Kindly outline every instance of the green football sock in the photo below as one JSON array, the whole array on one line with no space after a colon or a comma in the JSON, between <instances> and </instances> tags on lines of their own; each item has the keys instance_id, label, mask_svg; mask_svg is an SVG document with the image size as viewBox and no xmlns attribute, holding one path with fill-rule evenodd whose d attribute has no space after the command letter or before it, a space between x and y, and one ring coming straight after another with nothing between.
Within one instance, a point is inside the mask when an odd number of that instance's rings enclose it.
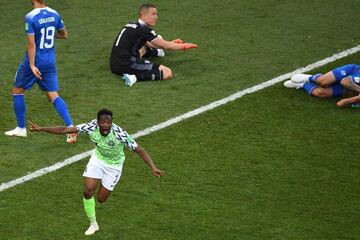
<instances>
[{"instance_id":1,"label":"green football sock","mask_svg":"<svg viewBox=\"0 0 360 240\"><path fill-rule=\"evenodd\" d=\"M96 222L96 218L95 205L95 201L93 196L92 198L88 199L83 198L84 209L87 216L90 222L91 223L92 223Z\"/></svg>"}]
</instances>

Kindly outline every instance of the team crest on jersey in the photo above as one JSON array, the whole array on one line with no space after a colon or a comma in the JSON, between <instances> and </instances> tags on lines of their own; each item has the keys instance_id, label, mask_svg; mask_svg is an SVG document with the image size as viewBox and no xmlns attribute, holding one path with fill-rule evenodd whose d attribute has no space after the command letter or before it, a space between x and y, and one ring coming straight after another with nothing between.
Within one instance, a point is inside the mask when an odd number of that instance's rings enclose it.
<instances>
[{"instance_id":1,"label":"team crest on jersey","mask_svg":"<svg viewBox=\"0 0 360 240\"><path fill-rule=\"evenodd\" d=\"M28 31L29 29L29 24L27 23L25 23L25 30Z\"/></svg>"},{"instance_id":2,"label":"team crest on jersey","mask_svg":"<svg viewBox=\"0 0 360 240\"><path fill-rule=\"evenodd\" d=\"M108 142L109 147L110 146L115 146L115 142L111 140Z\"/></svg>"},{"instance_id":3,"label":"team crest on jersey","mask_svg":"<svg viewBox=\"0 0 360 240\"><path fill-rule=\"evenodd\" d=\"M341 75L345 76L346 75L346 71L345 70L341 70Z\"/></svg>"},{"instance_id":4,"label":"team crest on jersey","mask_svg":"<svg viewBox=\"0 0 360 240\"><path fill-rule=\"evenodd\" d=\"M151 32L155 37L156 34L154 30L152 30Z\"/></svg>"}]
</instances>

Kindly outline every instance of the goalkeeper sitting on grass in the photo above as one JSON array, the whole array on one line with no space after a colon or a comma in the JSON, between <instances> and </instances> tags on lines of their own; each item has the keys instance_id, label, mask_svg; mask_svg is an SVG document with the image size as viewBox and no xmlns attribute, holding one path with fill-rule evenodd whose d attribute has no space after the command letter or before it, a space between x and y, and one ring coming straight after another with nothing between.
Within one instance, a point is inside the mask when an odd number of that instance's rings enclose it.
<instances>
[{"instance_id":1,"label":"goalkeeper sitting on grass","mask_svg":"<svg viewBox=\"0 0 360 240\"><path fill-rule=\"evenodd\" d=\"M125 146L130 150L134 151L141 157L151 170L153 175L160 178L164 173L156 167L148 153L125 131L117 125L112 123L113 116L112 112L106 109L102 109L97 114L97 118L88 123L81 124L74 127L56 126L58 127L42 127L30 122L30 131L39 131L57 134L82 133L88 133L92 141L96 144L96 148L87 165L83 174L85 178L84 183L84 196L83 201L85 212L90 222L90 227L86 230L85 235L91 235L98 231L99 227L96 220L95 207L95 200L93 196L99 184L100 186L97 195L97 201L102 204L107 200L120 178L122 173L123 163L125 159L123 148Z\"/></svg>"},{"instance_id":2,"label":"goalkeeper sitting on grass","mask_svg":"<svg viewBox=\"0 0 360 240\"><path fill-rule=\"evenodd\" d=\"M180 39L176 39L172 41L165 40L152 29L155 25L158 18L156 5L150 4L144 4L140 6L138 14L139 18L138 20L127 24L120 30L114 41L111 52L110 61L110 67L112 72L121 76L122 76L126 86L131 86L138 81L161 80L170 80L173 76L172 70L164 65L160 65L144 59L150 57L164 57L164 50L185 50L194 48L198 48L196 44L189 43L185 43Z\"/></svg>"}]
</instances>

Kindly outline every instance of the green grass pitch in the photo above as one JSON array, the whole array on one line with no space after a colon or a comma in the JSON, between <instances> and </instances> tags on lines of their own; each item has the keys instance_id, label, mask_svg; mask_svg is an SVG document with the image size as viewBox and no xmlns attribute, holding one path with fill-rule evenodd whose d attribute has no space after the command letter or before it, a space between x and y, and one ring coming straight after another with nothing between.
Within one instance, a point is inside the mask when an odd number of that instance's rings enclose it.
<instances>
[{"instance_id":1,"label":"green grass pitch","mask_svg":"<svg viewBox=\"0 0 360 240\"><path fill-rule=\"evenodd\" d=\"M108 201L103 205L97 204L97 216L101 229L92 239L162 239L166 240L181 239L305 239L360 239L360 211L359 110L335 108L336 99L316 99L299 90L286 89L279 84L246 96L228 104L136 140L150 153L160 169L166 171L166 176L160 179L153 178L148 169L135 154L128 152L122 178ZM61 13L69 33L69 40L56 42L60 94L66 100L75 123L80 123L93 119L100 108L105 107L113 110L115 121L131 134L239 91L360 44L360 32L356 30L360 24L358 0L338 1L288 1L284 0L250 1L225 0L221 1L156 1L160 13L156 31L166 39L180 38L199 45L198 49L182 52L168 52L166 57L157 61L173 69L176 77L171 81L139 83L126 88L120 78L110 73L108 62L112 42L118 32L127 21L136 19L136 13L141 1L47 0L48 5ZM82 173L88 159L84 160L0 193L0 239L87 239L83 234L88 224L82 205ZM32 9L29 1L1 1L1 22L0 59L0 184L4 183L93 148L88 136L81 136L75 145L65 144L65 137L32 132L24 139L6 137L3 132L14 127L15 123L10 92L15 72L26 48L26 39L23 28L23 16ZM35 87L26 94L27 119L43 125L62 125L61 121L43 93ZM359 53L327 65L311 72L325 72L346 63L359 63Z\"/></svg>"}]
</instances>

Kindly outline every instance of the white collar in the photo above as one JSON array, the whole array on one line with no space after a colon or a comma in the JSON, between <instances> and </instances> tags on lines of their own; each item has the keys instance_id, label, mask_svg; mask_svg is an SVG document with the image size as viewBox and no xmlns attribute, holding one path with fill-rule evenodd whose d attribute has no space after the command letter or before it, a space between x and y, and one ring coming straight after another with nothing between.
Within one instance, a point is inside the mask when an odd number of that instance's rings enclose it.
<instances>
[{"instance_id":1,"label":"white collar","mask_svg":"<svg viewBox=\"0 0 360 240\"><path fill-rule=\"evenodd\" d=\"M138 18L138 22L142 25L147 25L143 20L139 19Z\"/></svg>"}]
</instances>

